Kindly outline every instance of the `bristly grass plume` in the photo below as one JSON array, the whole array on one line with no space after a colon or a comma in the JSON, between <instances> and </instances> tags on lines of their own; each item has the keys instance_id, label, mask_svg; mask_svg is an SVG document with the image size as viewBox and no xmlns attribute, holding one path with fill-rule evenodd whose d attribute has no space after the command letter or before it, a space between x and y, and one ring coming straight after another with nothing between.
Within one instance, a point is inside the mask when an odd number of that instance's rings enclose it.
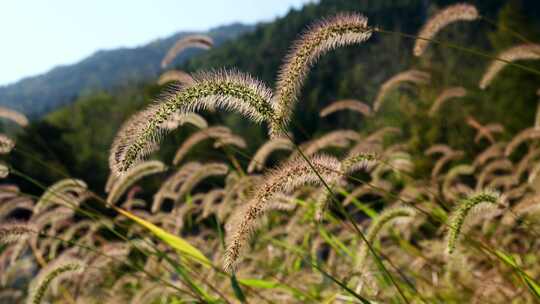
<instances>
[{"instance_id":1,"label":"bristly grass plume","mask_svg":"<svg viewBox=\"0 0 540 304\"><path fill-rule=\"evenodd\" d=\"M33 280L30 285L26 303L29 304L41 304L52 281L82 272L86 266L82 261L73 258L61 257L51 263L41 270L37 276Z\"/></svg>"},{"instance_id":2,"label":"bristly grass plume","mask_svg":"<svg viewBox=\"0 0 540 304\"><path fill-rule=\"evenodd\" d=\"M165 68L184 50L191 47L197 48L208 49L213 46L213 40L211 37L204 35L191 35L182 38L175 43L169 50L166 54L161 63L161 67Z\"/></svg>"},{"instance_id":3,"label":"bristly grass plume","mask_svg":"<svg viewBox=\"0 0 540 304\"><path fill-rule=\"evenodd\" d=\"M283 133L286 129L289 122L301 88L310 68L317 60L321 56L329 51L342 46L361 43L369 39L372 33L373 29L367 26L367 18L359 14L340 14L336 16L311 25L300 38L295 41L281 68L280 67L276 88L276 108L277 106L276 119L272 122L272 127L271 134L276 135Z\"/></svg>"},{"instance_id":4,"label":"bristly grass plume","mask_svg":"<svg viewBox=\"0 0 540 304\"><path fill-rule=\"evenodd\" d=\"M253 195L247 203L246 208L239 213L240 217L233 223L233 229L228 235L228 244L225 256L225 260L224 269L228 272L234 271L236 263L250 235L255 229L258 220L265 211L267 206L272 200L276 194L285 193L292 191L298 187L309 184L322 185L319 175L325 180L334 181L339 175L340 162L336 159L328 156L321 155L315 156L310 159L311 166L303 159L299 157L291 160L265 177L264 182L255 189Z\"/></svg>"},{"instance_id":5,"label":"bristly grass plume","mask_svg":"<svg viewBox=\"0 0 540 304\"><path fill-rule=\"evenodd\" d=\"M472 21L479 18L479 14L476 8L470 4L462 3L448 6L437 13L428 20L418 33L418 37L415 43L413 52L415 56L421 56L427 48L429 44L429 40L434 38L438 32L449 24L459 21Z\"/></svg>"},{"instance_id":6,"label":"bristly grass plume","mask_svg":"<svg viewBox=\"0 0 540 304\"><path fill-rule=\"evenodd\" d=\"M192 112L212 106L236 111L246 116L255 122L272 121L274 114L272 102L272 92L263 84L248 75L233 71L204 72L194 76L194 83L173 89L167 94L161 97L158 102L135 115L124 124L118 133L112 145L109 161L110 169L116 174L122 174L138 162L142 160L144 156L157 149L161 136L165 131L162 124L170 119L171 115L177 112Z\"/></svg>"},{"instance_id":7,"label":"bristly grass plume","mask_svg":"<svg viewBox=\"0 0 540 304\"><path fill-rule=\"evenodd\" d=\"M486 190L471 195L460 201L455 209L450 216L448 224L449 225L447 235L447 252L452 255L462 234L463 229L466 224L467 218L473 213L480 212L487 205L492 204L494 205L500 202L501 198L499 193L488 190Z\"/></svg>"},{"instance_id":8,"label":"bristly grass plume","mask_svg":"<svg viewBox=\"0 0 540 304\"><path fill-rule=\"evenodd\" d=\"M482 89L486 89L503 68L507 66L508 64L518 60L536 60L540 59L540 44L523 44L521 45L515 46L503 51L497 55L497 59L492 61L487 70L484 74L478 86Z\"/></svg>"}]
</instances>

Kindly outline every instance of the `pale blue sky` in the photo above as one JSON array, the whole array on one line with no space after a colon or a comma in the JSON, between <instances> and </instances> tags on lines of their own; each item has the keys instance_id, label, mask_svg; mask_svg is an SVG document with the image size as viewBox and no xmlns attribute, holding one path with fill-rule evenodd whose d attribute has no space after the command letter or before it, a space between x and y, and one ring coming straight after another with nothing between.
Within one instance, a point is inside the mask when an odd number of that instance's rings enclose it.
<instances>
[{"instance_id":1,"label":"pale blue sky","mask_svg":"<svg viewBox=\"0 0 540 304\"><path fill-rule=\"evenodd\" d=\"M314 0L89 0L10 0L0 2L0 35L2 43L0 61L0 85L11 83L24 77L43 73L55 66L73 63L78 61L98 50L141 45L158 38L165 37L178 31L187 30L204 30L220 25L235 22L254 23L260 21L269 21L288 12L291 7L299 8L303 4Z\"/></svg>"}]
</instances>

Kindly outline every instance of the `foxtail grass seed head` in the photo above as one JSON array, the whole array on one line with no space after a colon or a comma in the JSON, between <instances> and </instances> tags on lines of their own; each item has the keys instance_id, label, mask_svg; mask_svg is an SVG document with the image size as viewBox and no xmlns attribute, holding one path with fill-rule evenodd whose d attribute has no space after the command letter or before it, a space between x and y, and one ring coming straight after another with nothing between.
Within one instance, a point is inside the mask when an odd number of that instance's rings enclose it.
<instances>
[{"instance_id":1,"label":"foxtail grass seed head","mask_svg":"<svg viewBox=\"0 0 540 304\"><path fill-rule=\"evenodd\" d=\"M452 23L459 21L473 21L479 18L479 14L476 8L470 4L461 3L448 6L437 13L428 20L421 29L417 36L418 36L415 43L413 52L415 56L421 56L427 48L431 39L433 39L441 29Z\"/></svg>"},{"instance_id":2,"label":"foxtail grass seed head","mask_svg":"<svg viewBox=\"0 0 540 304\"><path fill-rule=\"evenodd\" d=\"M319 155L309 159L310 164L300 157L291 160L269 174L263 180L264 182L255 189L245 208L239 214L238 218L234 219L232 230L227 236L227 249L225 255L224 270L231 273L235 270L237 261L251 234L257 225L258 220L266 210L267 207L277 194L290 192L301 186L310 184L322 186L319 176L326 181L335 181L339 176L340 161L330 156Z\"/></svg>"},{"instance_id":3,"label":"foxtail grass seed head","mask_svg":"<svg viewBox=\"0 0 540 304\"><path fill-rule=\"evenodd\" d=\"M508 157L515 151L518 146L525 142L529 140L538 139L540 138L540 130L537 129L533 127L522 130L519 133L515 135L505 148L504 154L507 158Z\"/></svg>"},{"instance_id":4,"label":"foxtail grass seed head","mask_svg":"<svg viewBox=\"0 0 540 304\"><path fill-rule=\"evenodd\" d=\"M85 182L78 179L74 179L68 178L57 182L48 188L43 194L38 201L34 207L34 212L35 214L39 213L45 209L49 204L54 203L59 204L70 207L74 207L74 205L77 205L76 201L73 196L66 195L70 193L81 194L87 190L87 186Z\"/></svg>"},{"instance_id":5,"label":"foxtail grass seed head","mask_svg":"<svg viewBox=\"0 0 540 304\"><path fill-rule=\"evenodd\" d=\"M392 77L386 81L382 84L373 104L373 109L376 113L380 109L385 98L387 94L402 83L408 82L419 85L429 83L431 76L427 73L419 70L411 69L397 74Z\"/></svg>"},{"instance_id":6,"label":"foxtail grass seed head","mask_svg":"<svg viewBox=\"0 0 540 304\"><path fill-rule=\"evenodd\" d=\"M39 272L37 276L32 281L29 288L29 292L26 303L29 304L38 304L42 303L49 287L54 280L58 280L64 278L80 273L85 269L85 265L82 261L72 258L61 257L48 265Z\"/></svg>"},{"instance_id":7,"label":"foxtail grass seed head","mask_svg":"<svg viewBox=\"0 0 540 304\"><path fill-rule=\"evenodd\" d=\"M184 37L179 40L171 47L162 60L161 65L162 68L166 68L181 52L188 48L195 48L208 49L213 46L213 41L211 37L204 35L188 35L190 36Z\"/></svg>"},{"instance_id":8,"label":"foxtail grass seed head","mask_svg":"<svg viewBox=\"0 0 540 304\"><path fill-rule=\"evenodd\" d=\"M183 125L188 123L200 129L204 129L208 127L207 121L201 116L195 113L176 113L172 115L170 120L164 123L163 128L170 130L174 130Z\"/></svg>"},{"instance_id":9,"label":"foxtail grass seed head","mask_svg":"<svg viewBox=\"0 0 540 304\"><path fill-rule=\"evenodd\" d=\"M197 131L190 135L182 144L177 150L174 157L173 162L174 165L179 165L180 163L193 147L199 143L207 139L217 139L225 137L232 133L230 129L226 127L222 126L214 126Z\"/></svg>"},{"instance_id":10,"label":"foxtail grass seed head","mask_svg":"<svg viewBox=\"0 0 540 304\"><path fill-rule=\"evenodd\" d=\"M264 167L267 159L271 153L277 150L289 150L287 151L293 150L294 144L287 138L278 138L278 137L269 140L259 148L253 157L248 166L247 172L252 173L257 170L262 170Z\"/></svg>"},{"instance_id":11,"label":"foxtail grass seed head","mask_svg":"<svg viewBox=\"0 0 540 304\"><path fill-rule=\"evenodd\" d=\"M162 74L157 81L158 85L164 85L170 82L176 82L182 85L188 85L193 83L194 81L192 76L185 72L178 70L169 70Z\"/></svg>"},{"instance_id":12,"label":"foxtail grass seed head","mask_svg":"<svg viewBox=\"0 0 540 304\"><path fill-rule=\"evenodd\" d=\"M15 147L15 143L12 139L7 136L3 134L0 134L0 154L6 154L10 153L13 148Z\"/></svg>"},{"instance_id":13,"label":"foxtail grass seed head","mask_svg":"<svg viewBox=\"0 0 540 304\"><path fill-rule=\"evenodd\" d=\"M343 172L346 173L362 169L368 169L374 165L379 159L378 154L371 152L364 152L360 153L356 153L347 157L347 158L342 161L341 166Z\"/></svg>"},{"instance_id":14,"label":"foxtail grass seed head","mask_svg":"<svg viewBox=\"0 0 540 304\"><path fill-rule=\"evenodd\" d=\"M20 240L28 237L31 233L35 233L35 227L32 225L24 222L18 221L9 222L0 224L0 244L4 244L16 242Z\"/></svg>"},{"instance_id":15,"label":"foxtail grass seed head","mask_svg":"<svg viewBox=\"0 0 540 304\"><path fill-rule=\"evenodd\" d=\"M3 118L10 120L16 123L20 126L22 127L26 127L28 125L28 121L27 117L23 114L18 112L17 111L2 107L0 107L0 117Z\"/></svg>"},{"instance_id":16,"label":"foxtail grass seed head","mask_svg":"<svg viewBox=\"0 0 540 304\"><path fill-rule=\"evenodd\" d=\"M115 204L128 189L136 182L146 176L163 172L167 170L167 166L161 162L153 160L155 161L149 161L143 162L133 167L127 171L125 175L121 176L118 181L115 182L107 198L107 203L111 204Z\"/></svg>"},{"instance_id":17,"label":"foxtail grass seed head","mask_svg":"<svg viewBox=\"0 0 540 304\"><path fill-rule=\"evenodd\" d=\"M450 99L464 97L467 93L464 87L452 87L452 88L448 88L441 92L434 102L429 111L429 116L434 116L443 104Z\"/></svg>"},{"instance_id":18,"label":"foxtail grass seed head","mask_svg":"<svg viewBox=\"0 0 540 304\"><path fill-rule=\"evenodd\" d=\"M472 213L481 211L483 204L498 204L501 200L500 194L490 190L485 190L480 192L475 193L460 201L455 210L450 214L448 225L449 225L447 235L447 253L452 254L456 247L467 219Z\"/></svg>"},{"instance_id":19,"label":"foxtail grass seed head","mask_svg":"<svg viewBox=\"0 0 540 304\"><path fill-rule=\"evenodd\" d=\"M135 115L125 123L118 133L113 143L109 159L110 169L116 174L124 174L127 170L140 161L148 154L156 150L164 132L163 123L169 120L172 115L177 112L192 112L214 106L228 110L237 111L255 122L272 121L274 114L272 102L272 92L265 85L245 74L233 71L204 72L194 76L194 84L177 88L162 97L160 102L153 105Z\"/></svg>"},{"instance_id":20,"label":"foxtail grass seed head","mask_svg":"<svg viewBox=\"0 0 540 304\"><path fill-rule=\"evenodd\" d=\"M496 56L497 59L493 60L484 74L478 86L482 89L486 89L492 82L497 75L510 63L520 60L536 60L540 59L540 44L523 44L521 45L515 46L503 51Z\"/></svg>"},{"instance_id":21,"label":"foxtail grass seed head","mask_svg":"<svg viewBox=\"0 0 540 304\"><path fill-rule=\"evenodd\" d=\"M316 62L319 57L336 48L348 45L361 43L369 39L372 33L373 29L367 26L367 18L359 14L340 14L331 18L316 23L310 26L294 43L290 51L280 69L277 81L276 92L276 119L272 121L271 134L276 136L285 132L289 122L301 88L311 66Z\"/></svg>"},{"instance_id":22,"label":"foxtail grass seed head","mask_svg":"<svg viewBox=\"0 0 540 304\"><path fill-rule=\"evenodd\" d=\"M320 117L325 117L329 115L338 111L347 110L355 111L364 115L365 116L372 116L372 112L370 106L360 101L355 100L351 99L342 100L336 101L332 103L326 107L322 109L320 113Z\"/></svg>"},{"instance_id":23,"label":"foxtail grass seed head","mask_svg":"<svg viewBox=\"0 0 540 304\"><path fill-rule=\"evenodd\" d=\"M403 206L397 207L387 208L382 212L374 219L370 225L366 234L366 239L371 245L380 237L381 233L385 227L394 222L401 219L409 218L409 219L415 216L416 212L413 208ZM362 271L366 263L366 261L369 251L368 245L362 242L358 255L357 260L357 270Z\"/></svg>"}]
</instances>

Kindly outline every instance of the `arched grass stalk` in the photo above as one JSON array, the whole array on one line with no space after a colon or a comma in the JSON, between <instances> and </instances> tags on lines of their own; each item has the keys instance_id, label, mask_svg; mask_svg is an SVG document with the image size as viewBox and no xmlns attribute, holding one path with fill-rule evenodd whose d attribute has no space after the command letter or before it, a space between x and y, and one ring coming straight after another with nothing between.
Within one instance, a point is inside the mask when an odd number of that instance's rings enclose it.
<instances>
[{"instance_id":1,"label":"arched grass stalk","mask_svg":"<svg viewBox=\"0 0 540 304\"><path fill-rule=\"evenodd\" d=\"M459 202L455 210L451 214L449 220L449 225L447 235L447 250L448 254L452 254L456 247L467 220L471 214L479 212L488 205L491 204L495 205L500 202L501 198L499 194L495 192L487 190L473 194Z\"/></svg>"},{"instance_id":2,"label":"arched grass stalk","mask_svg":"<svg viewBox=\"0 0 540 304\"><path fill-rule=\"evenodd\" d=\"M255 80L248 75L233 71L212 72L202 73L194 76L194 84L176 88L161 98L162 102L153 105L135 115L124 124L118 133L113 143L110 154L109 163L111 170L116 174L122 174L138 162L142 160L144 156L157 149L162 134L166 131L162 126L175 112L191 112L211 106L237 111L256 122L267 121L273 121L274 111L271 100L272 92L263 84Z\"/></svg>"},{"instance_id":3,"label":"arched grass stalk","mask_svg":"<svg viewBox=\"0 0 540 304\"><path fill-rule=\"evenodd\" d=\"M464 97L467 93L464 87L452 87L444 90L440 93L440 95L436 98L429 111L429 116L434 116L442 105L447 101L451 99L456 98Z\"/></svg>"},{"instance_id":4,"label":"arched grass stalk","mask_svg":"<svg viewBox=\"0 0 540 304\"><path fill-rule=\"evenodd\" d=\"M370 106L360 101L355 100L351 99L346 99L344 100L339 100L332 103L320 111L320 117L325 117L333 113L344 110L349 110L357 112L362 114L365 116L372 116L372 112Z\"/></svg>"},{"instance_id":5,"label":"arched grass stalk","mask_svg":"<svg viewBox=\"0 0 540 304\"><path fill-rule=\"evenodd\" d=\"M233 229L228 236L228 245L225 256L224 270L228 272L233 272L242 249L245 247L250 235L256 227L258 220L266 210L267 207L276 194L292 191L300 186L308 184L321 184L318 174L324 175L327 179L332 180L336 179L340 163L334 158L326 156L316 156L310 159L309 165L305 162L297 158L290 161L283 165L272 173L266 176L263 183L256 188L253 195L248 202L246 208L239 215L238 219L233 219ZM312 170L311 166L316 168Z\"/></svg>"},{"instance_id":6,"label":"arched grass stalk","mask_svg":"<svg viewBox=\"0 0 540 304\"><path fill-rule=\"evenodd\" d=\"M361 43L369 39L373 30L367 24L367 18L359 14L341 14L336 16L311 25L293 44L291 49L279 71L276 88L276 119L272 120L271 134L275 136L285 131L290 120L300 90L311 66L316 62L319 57L331 50L343 46Z\"/></svg>"},{"instance_id":7,"label":"arched grass stalk","mask_svg":"<svg viewBox=\"0 0 540 304\"><path fill-rule=\"evenodd\" d=\"M218 139L227 136L232 132L229 128L222 126L212 126L206 129L202 129L190 135L181 145L177 150L174 157L173 162L174 165L179 165L184 158L194 146L203 141L210 138L214 139Z\"/></svg>"},{"instance_id":8,"label":"arched grass stalk","mask_svg":"<svg viewBox=\"0 0 540 304\"><path fill-rule=\"evenodd\" d=\"M200 129L208 128L208 122L201 116L195 113L174 113L170 120L164 123L164 128L170 130L174 130L183 125L188 123Z\"/></svg>"},{"instance_id":9,"label":"arched grass stalk","mask_svg":"<svg viewBox=\"0 0 540 304\"><path fill-rule=\"evenodd\" d=\"M21 240L27 238L29 234L35 232L34 226L28 223L24 222L16 221L9 222L0 224L0 244L4 244L16 242Z\"/></svg>"},{"instance_id":10,"label":"arched grass stalk","mask_svg":"<svg viewBox=\"0 0 540 304\"><path fill-rule=\"evenodd\" d=\"M42 303L49 287L53 280L57 280L63 278L82 272L85 268L85 264L80 260L72 258L62 258L56 260L40 271L36 278L34 278L30 285L29 292L26 303L29 304L37 304Z\"/></svg>"},{"instance_id":11,"label":"arched grass stalk","mask_svg":"<svg viewBox=\"0 0 540 304\"><path fill-rule=\"evenodd\" d=\"M47 188L36 204L34 208L34 213L39 213L45 209L49 203L59 203L65 205L72 203L76 203L74 199L67 194L71 192L73 193L80 194L87 190L87 185L81 180L68 178L60 181Z\"/></svg>"},{"instance_id":12,"label":"arched grass stalk","mask_svg":"<svg viewBox=\"0 0 540 304\"><path fill-rule=\"evenodd\" d=\"M391 223L399 219L408 218L413 218L416 214L415 210L409 207L395 207L385 209L382 213L377 216L370 225L366 234L366 238L368 242L372 244L376 241L383 229ZM357 259L356 267L358 271L363 271L366 263L366 259L369 252L367 245L363 243L359 251Z\"/></svg>"},{"instance_id":13,"label":"arched grass stalk","mask_svg":"<svg viewBox=\"0 0 540 304\"><path fill-rule=\"evenodd\" d=\"M540 59L540 44L524 44L522 45L515 46L503 51L496 56L499 60L494 60L490 65L480 81L479 86L482 89L486 89L503 68L509 63L519 60L536 60Z\"/></svg>"},{"instance_id":14,"label":"arched grass stalk","mask_svg":"<svg viewBox=\"0 0 540 304\"><path fill-rule=\"evenodd\" d=\"M287 150L289 151L293 149L293 143L289 140L285 138L273 138L268 141L261 146L257 151L250 161L247 171L248 173L252 173L257 170L262 170L264 166L267 159L271 153L277 150Z\"/></svg>"},{"instance_id":15,"label":"arched grass stalk","mask_svg":"<svg viewBox=\"0 0 540 304\"><path fill-rule=\"evenodd\" d=\"M147 161L137 165L133 167L124 175L119 178L114 184L107 198L107 203L112 204L117 203L120 198L128 188L132 186L136 182L142 178L146 176L163 172L167 170L167 166L159 161Z\"/></svg>"},{"instance_id":16,"label":"arched grass stalk","mask_svg":"<svg viewBox=\"0 0 540 304\"><path fill-rule=\"evenodd\" d=\"M382 84L373 104L373 109L375 112L379 110L387 94L402 83L406 82L410 82L416 84L427 84L430 80L430 75L425 72L413 69L396 74Z\"/></svg>"},{"instance_id":17,"label":"arched grass stalk","mask_svg":"<svg viewBox=\"0 0 540 304\"><path fill-rule=\"evenodd\" d=\"M178 40L168 51L165 56L162 60L161 65L162 68L166 68L181 52L188 48L197 48L208 49L213 46L213 40L211 37L204 35L189 35Z\"/></svg>"},{"instance_id":18,"label":"arched grass stalk","mask_svg":"<svg viewBox=\"0 0 540 304\"><path fill-rule=\"evenodd\" d=\"M9 109L4 107L0 107L0 117L5 118L12 121L16 123L20 126L25 128L28 124L28 120L26 116L25 115L14 110Z\"/></svg>"},{"instance_id":19,"label":"arched grass stalk","mask_svg":"<svg viewBox=\"0 0 540 304\"><path fill-rule=\"evenodd\" d=\"M348 175L354 171L364 169L369 169L373 164L377 162L378 158L374 153L358 153L348 157L341 161L339 171L344 175ZM321 221L328 206L329 201L330 202L332 193L327 189L323 189L323 191L319 198L318 196L316 201L315 218L316 221ZM337 178L339 179L329 181L329 184L332 189L336 187L341 183L345 182L342 177L341 179Z\"/></svg>"},{"instance_id":20,"label":"arched grass stalk","mask_svg":"<svg viewBox=\"0 0 540 304\"><path fill-rule=\"evenodd\" d=\"M178 82L179 84L188 85L193 83L194 81L192 77L188 73L178 70L169 70L171 71L167 71L161 75L157 81L158 85L164 85L170 82Z\"/></svg>"},{"instance_id":21,"label":"arched grass stalk","mask_svg":"<svg viewBox=\"0 0 540 304\"><path fill-rule=\"evenodd\" d=\"M447 7L438 12L427 21L421 29L418 35L421 39L417 39L415 43L413 52L415 56L421 56L429 45L429 39L434 37L443 28L452 23L459 21L473 21L480 17L477 10L473 5L462 3L464 4L455 4Z\"/></svg>"}]
</instances>

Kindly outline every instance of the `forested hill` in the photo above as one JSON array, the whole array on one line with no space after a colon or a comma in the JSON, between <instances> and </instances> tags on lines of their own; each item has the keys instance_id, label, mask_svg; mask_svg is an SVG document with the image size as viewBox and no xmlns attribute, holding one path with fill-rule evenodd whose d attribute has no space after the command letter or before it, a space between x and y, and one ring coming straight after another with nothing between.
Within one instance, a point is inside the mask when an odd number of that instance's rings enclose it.
<instances>
[{"instance_id":1,"label":"forested hill","mask_svg":"<svg viewBox=\"0 0 540 304\"><path fill-rule=\"evenodd\" d=\"M165 39L160 39L139 47L99 51L87 58L75 64L57 67L44 74L26 78L15 83L0 88L0 105L5 106L21 111L30 116L35 117L39 116L75 100L80 96L86 95L99 90L106 90L121 86L134 85L156 77L161 71L160 62L167 50L180 38L193 33L189 32L180 32ZM216 45L233 38L252 29L252 26L243 25L238 23L211 29L207 34L213 38ZM180 63L198 52L198 50L188 50L175 59L175 64Z\"/></svg>"},{"instance_id":2,"label":"forested hill","mask_svg":"<svg viewBox=\"0 0 540 304\"><path fill-rule=\"evenodd\" d=\"M535 93L540 83L539 76L511 67L504 70L488 90L483 91L478 88L478 82L490 62L489 58L473 55L469 52L432 44L425 55L420 58L412 57L412 40L396 34L375 33L367 42L337 50L323 56L309 73L298 104L295 108L292 130L297 141L301 142L332 129L345 129L366 130L389 126L398 127L409 141L411 155L423 155L423 151L433 143L444 142L455 148L470 151L478 148L470 146L468 139L475 133L464 121L469 114L482 123L498 122L504 125L508 135L533 124L538 99ZM292 11L273 22L259 25L252 31L177 65L176 68L190 72L220 68L234 68L252 75L273 86L277 71L292 43L310 23L339 12L362 12L369 18L369 24L393 31L415 35L428 16L440 8L457 1L391 0L323 0ZM163 88L156 85L153 81L125 86L113 92L101 92L79 98L75 103L49 115L45 121L35 123L18 142L34 146L51 165L56 164L71 176L83 177L90 185L102 185L108 174L107 159L111 142L122 122L136 111L147 105ZM540 13L540 1L498 0L471 1L486 19L453 24L444 29L437 38L489 56L509 47L524 42L505 29L513 29L531 41L540 42L539 26L537 17ZM397 73L412 68L427 71L432 77L430 85L419 88L407 86L390 94L377 115L371 119L359 119L357 114L344 112L322 119L317 113L326 105L338 99L353 98L371 104L383 82ZM256 127L238 115L219 112L215 114L203 113L211 124L226 124L245 138L249 144L249 154L267 139L266 126ZM441 108L441 115L427 117L427 111L439 93L450 86L464 86L468 92L468 96ZM157 156L167 160L190 131L182 128L169 136ZM32 141L36 133L47 141L47 150ZM44 172L41 180L53 181L59 177L51 177ZM527 62L528 66L540 68L536 62ZM199 153L213 153L207 148ZM25 161L21 158L17 162L22 165ZM144 63L134 62L134 67Z\"/></svg>"}]
</instances>

